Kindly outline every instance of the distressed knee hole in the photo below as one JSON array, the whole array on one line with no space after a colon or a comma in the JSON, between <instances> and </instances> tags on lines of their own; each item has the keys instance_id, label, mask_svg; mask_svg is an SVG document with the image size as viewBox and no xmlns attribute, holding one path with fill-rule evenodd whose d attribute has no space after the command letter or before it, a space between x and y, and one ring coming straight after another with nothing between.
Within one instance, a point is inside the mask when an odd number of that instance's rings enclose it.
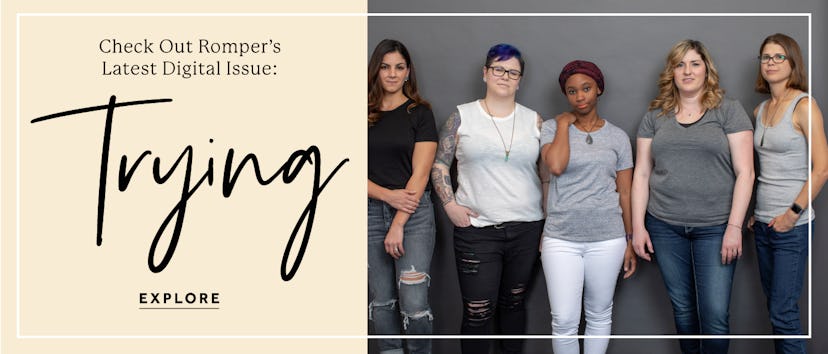
<instances>
[{"instance_id":1,"label":"distressed knee hole","mask_svg":"<svg viewBox=\"0 0 828 354\"><path fill-rule=\"evenodd\" d=\"M475 253L462 253L460 258L459 271L464 274L477 274L480 263L480 260L477 258Z\"/></svg>"},{"instance_id":2,"label":"distressed knee hole","mask_svg":"<svg viewBox=\"0 0 828 354\"><path fill-rule=\"evenodd\" d=\"M470 326L482 326L492 317L494 312L493 310L491 301L487 299L483 300L470 300L464 299L465 305L465 314Z\"/></svg>"},{"instance_id":3,"label":"distressed knee hole","mask_svg":"<svg viewBox=\"0 0 828 354\"><path fill-rule=\"evenodd\" d=\"M400 275L400 280L399 280L401 284L412 285L420 284L425 282L428 280L430 286L430 276L426 273L422 272L418 272L413 265L412 265L410 270L403 271Z\"/></svg>"},{"instance_id":4,"label":"distressed knee hole","mask_svg":"<svg viewBox=\"0 0 828 354\"><path fill-rule=\"evenodd\" d=\"M501 302L502 307L508 310L512 310L521 309L523 305L526 289L524 284L518 284L515 288L511 289L509 293L505 298L505 301Z\"/></svg>"},{"instance_id":5,"label":"distressed knee hole","mask_svg":"<svg viewBox=\"0 0 828 354\"><path fill-rule=\"evenodd\" d=\"M398 299L392 299L385 301L372 301L369 305L369 321L373 319L373 312L375 308L380 308L387 311L392 311L395 309Z\"/></svg>"},{"instance_id":6,"label":"distressed knee hole","mask_svg":"<svg viewBox=\"0 0 828 354\"><path fill-rule=\"evenodd\" d=\"M418 320L427 317L429 322L433 320L433 316L430 310L424 310L411 314L401 311L403 318L403 329L408 329L409 321L414 320Z\"/></svg>"}]
</instances>

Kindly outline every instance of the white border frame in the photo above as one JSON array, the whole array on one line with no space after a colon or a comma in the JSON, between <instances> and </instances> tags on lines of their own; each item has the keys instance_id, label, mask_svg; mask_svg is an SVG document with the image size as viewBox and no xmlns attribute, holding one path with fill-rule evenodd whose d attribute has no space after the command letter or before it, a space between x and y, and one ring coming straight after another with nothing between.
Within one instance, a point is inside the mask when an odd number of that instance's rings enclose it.
<instances>
[{"instance_id":1,"label":"white border frame","mask_svg":"<svg viewBox=\"0 0 828 354\"><path fill-rule=\"evenodd\" d=\"M20 327L20 158L20 24L22 17L363 17L367 18L372 17L800 17L808 17L808 83L812 89L812 13L17 13L16 20L16 158L15 163L16 211L16 339L156 339L167 338L190 339L370 339L393 338L416 338L412 336L365 335L361 336L349 335L338 336L334 335L317 336L313 335L224 335L212 336L190 335L86 335L80 336L58 335L22 335ZM812 229L809 225L808 302L809 323L807 335L619 335L597 336L576 335L568 336L538 335L497 335L489 336L447 335L415 336L417 338L444 339L546 339L569 338L648 339L807 339L813 338L812 283ZM809 197L808 213L812 213L812 201ZM811 152L809 148L809 168L811 168Z\"/></svg>"}]
</instances>

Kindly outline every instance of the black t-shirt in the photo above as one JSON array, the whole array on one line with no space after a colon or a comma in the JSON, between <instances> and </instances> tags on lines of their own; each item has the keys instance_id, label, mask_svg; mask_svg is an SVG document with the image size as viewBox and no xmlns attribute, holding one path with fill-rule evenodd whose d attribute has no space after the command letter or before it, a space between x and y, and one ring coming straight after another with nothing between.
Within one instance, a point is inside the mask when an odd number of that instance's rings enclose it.
<instances>
[{"instance_id":1,"label":"black t-shirt","mask_svg":"<svg viewBox=\"0 0 828 354\"><path fill-rule=\"evenodd\" d=\"M409 111L408 106L413 102L409 100L393 110L383 112L379 121L368 128L368 176L369 180L383 187L391 189L401 189L405 187L412 174L412 159L415 142L438 141L436 126L432 111L419 104ZM426 190L430 190L430 183L426 186Z\"/></svg>"}]
</instances>

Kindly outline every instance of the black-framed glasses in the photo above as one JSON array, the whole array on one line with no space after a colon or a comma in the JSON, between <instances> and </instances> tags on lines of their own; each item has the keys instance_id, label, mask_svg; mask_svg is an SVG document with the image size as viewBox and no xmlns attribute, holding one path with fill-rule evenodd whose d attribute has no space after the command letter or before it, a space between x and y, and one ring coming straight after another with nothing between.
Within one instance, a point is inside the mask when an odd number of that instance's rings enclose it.
<instances>
[{"instance_id":1,"label":"black-framed glasses","mask_svg":"<svg viewBox=\"0 0 828 354\"><path fill-rule=\"evenodd\" d=\"M772 60L773 60L773 62L778 64L784 62L787 58L787 56L782 54L777 54L770 56L772 55L763 54L758 57L761 63L765 64Z\"/></svg>"},{"instance_id":2,"label":"black-framed glasses","mask_svg":"<svg viewBox=\"0 0 828 354\"><path fill-rule=\"evenodd\" d=\"M521 71L513 69L508 71L506 68L499 66L485 66L492 70L494 76L501 77L508 73L508 78L515 80L519 79L522 75Z\"/></svg>"}]
</instances>

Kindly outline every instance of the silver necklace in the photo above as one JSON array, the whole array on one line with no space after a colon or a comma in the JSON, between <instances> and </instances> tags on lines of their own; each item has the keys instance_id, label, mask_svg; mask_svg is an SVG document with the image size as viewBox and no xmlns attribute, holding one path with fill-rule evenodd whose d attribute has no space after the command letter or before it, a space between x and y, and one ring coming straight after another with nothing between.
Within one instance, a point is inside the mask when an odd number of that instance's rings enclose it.
<instances>
[{"instance_id":1,"label":"silver necklace","mask_svg":"<svg viewBox=\"0 0 828 354\"><path fill-rule=\"evenodd\" d=\"M787 97L790 91L786 88L786 92L777 104L772 115L767 118L764 115L762 118L763 124L763 128L762 135L760 141L760 146L764 146L765 133L768 129L774 126L769 124L772 123L776 117L780 108Z\"/></svg>"},{"instance_id":2,"label":"silver necklace","mask_svg":"<svg viewBox=\"0 0 828 354\"><path fill-rule=\"evenodd\" d=\"M692 119L693 115L697 115L700 117L699 118L689 123L683 123L679 121L679 117L682 112L683 114L683 111L680 106L678 112L676 112L676 119L679 124L691 125L700 120L702 116L706 113L706 108L703 108L699 111L695 113L689 111L689 109L687 110L686 115L687 119Z\"/></svg>"},{"instance_id":3,"label":"silver necklace","mask_svg":"<svg viewBox=\"0 0 828 354\"><path fill-rule=\"evenodd\" d=\"M510 153L512 147L517 116L516 108L515 106L514 112L511 137L510 142L508 148L507 147L504 139L501 133L494 120L493 116L486 103L485 99L483 99L482 102L484 106L486 112L489 116L501 140L504 149L505 155L504 161L508 162Z\"/></svg>"},{"instance_id":4,"label":"silver necklace","mask_svg":"<svg viewBox=\"0 0 828 354\"><path fill-rule=\"evenodd\" d=\"M593 139L591 136L591 132L595 127L600 120L600 118L596 118L593 122L593 123L589 129L590 130L586 130L587 136L585 140L587 144L591 145L592 143L593 145Z\"/></svg>"}]
</instances>

